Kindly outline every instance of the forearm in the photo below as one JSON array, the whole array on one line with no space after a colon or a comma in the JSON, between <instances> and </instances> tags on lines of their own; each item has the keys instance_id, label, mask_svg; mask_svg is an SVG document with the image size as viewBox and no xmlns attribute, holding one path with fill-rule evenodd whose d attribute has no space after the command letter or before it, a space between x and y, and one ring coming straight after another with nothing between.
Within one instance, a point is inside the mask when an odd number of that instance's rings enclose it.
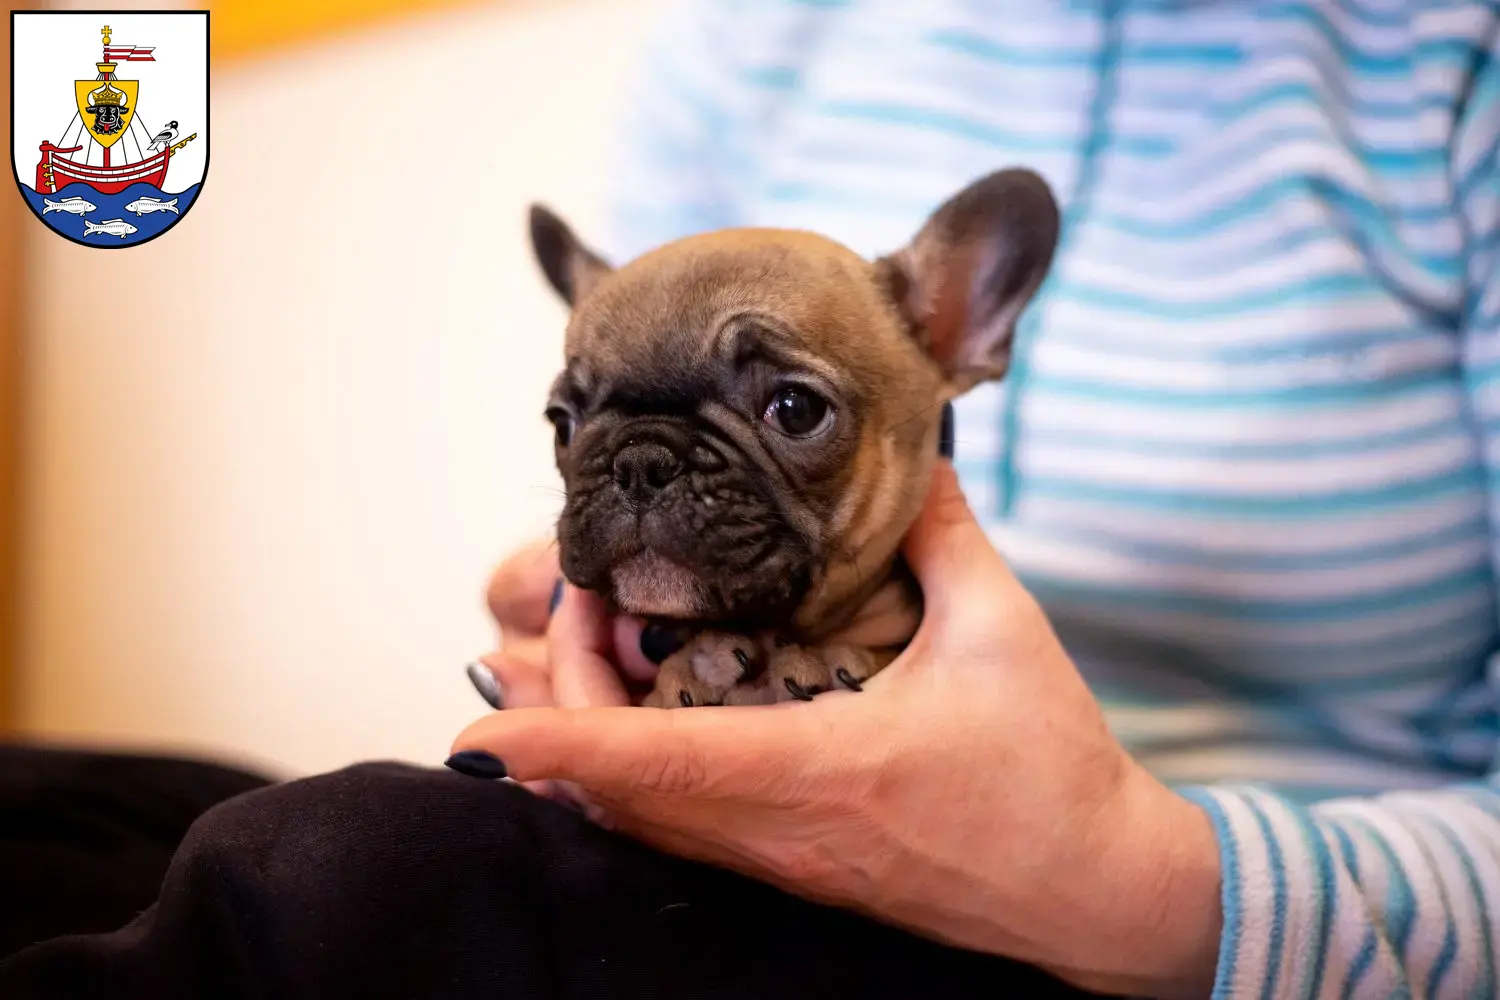
<instances>
[{"instance_id":1,"label":"forearm","mask_svg":"<svg viewBox=\"0 0 1500 1000\"><path fill-rule=\"evenodd\" d=\"M1224 922L1214 997L1264 996L1285 997L1429 995L1494 996L1497 942L1491 929L1500 891L1500 799L1488 785L1461 790L1387 795L1378 799L1335 801L1309 808L1260 790L1215 787L1184 790L1213 817L1224 873Z\"/></svg>"}]
</instances>

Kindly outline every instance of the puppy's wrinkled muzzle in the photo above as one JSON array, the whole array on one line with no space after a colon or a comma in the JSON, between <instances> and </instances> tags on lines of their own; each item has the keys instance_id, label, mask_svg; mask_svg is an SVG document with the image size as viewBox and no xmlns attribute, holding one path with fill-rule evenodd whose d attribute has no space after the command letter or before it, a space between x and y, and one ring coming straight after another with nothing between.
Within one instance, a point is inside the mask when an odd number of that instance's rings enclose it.
<instances>
[{"instance_id":1,"label":"puppy's wrinkled muzzle","mask_svg":"<svg viewBox=\"0 0 1500 1000\"><path fill-rule=\"evenodd\" d=\"M631 442L616 453L612 465L615 483L628 502L639 509L645 507L665 488L681 475L685 467L682 457L667 445L656 441Z\"/></svg>"},{"instance_id":2,"label":"puppy's wrinkled muzzle","mask_svg":"<svg viewBox=\"0 0 1500 1000\"><path fill-rule=\"evenodd\" d=\"M578 586L606 593L620 610L635 615L680 619L722 619L783 614L801 597L811 573L811 549L785 519L769 471L732 438L707 419L690 412L631 413L603 433L580 439L574 446L574 472L559 528L563 572Z\"/></svg>"}]
</instances>

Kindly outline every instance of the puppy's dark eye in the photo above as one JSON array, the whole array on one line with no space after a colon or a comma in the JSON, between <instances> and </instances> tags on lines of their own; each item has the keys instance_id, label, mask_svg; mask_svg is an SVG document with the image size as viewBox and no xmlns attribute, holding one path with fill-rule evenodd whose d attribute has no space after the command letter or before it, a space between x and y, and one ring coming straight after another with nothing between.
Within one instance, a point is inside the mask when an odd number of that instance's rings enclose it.
<instances>
[{"instance_id":1,"label":"puppy's dark eye","mask_svg":"<svg viewBox=\"0 0 1500 1000\"><path fill-rule=\"evenodd\" d=\"M575 430L575 420L568 411L559 407L553 407L546 410L546 417L555 427L557 446L565 448L570 444Z\"/></svg>"},{"instance_id":2,"label":"puppy's dark eye","mask_svg":"<svg viewBox=\"0 0 1500 1000\"><path fill-rule=\"evenodd\" d=\"M828 402L815 392L802 387L790 387L778 391L767 407L763 419L777 429L788 436L800 438L810 437L824 430L832 421L833 412Z\"/></svg>"}]
</instances>

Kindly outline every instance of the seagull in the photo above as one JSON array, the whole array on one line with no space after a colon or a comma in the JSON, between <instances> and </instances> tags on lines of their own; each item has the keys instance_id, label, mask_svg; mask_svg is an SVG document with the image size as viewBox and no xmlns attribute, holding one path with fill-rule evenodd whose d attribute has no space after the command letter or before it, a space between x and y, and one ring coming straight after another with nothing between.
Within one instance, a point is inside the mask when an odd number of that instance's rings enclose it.
<instances>
[{"instance_id":1,"label":"seagull","mask_svg":"<svg viewBox=\"0 0 1500 1000\"><path fill-rule=\"evenodd\" d=\"M166 127L153 138L148 151L153 151L159 146L165 147L171 145L178 135L178 122L174 120L168 123Z\"/></svg>"}]
</instances>

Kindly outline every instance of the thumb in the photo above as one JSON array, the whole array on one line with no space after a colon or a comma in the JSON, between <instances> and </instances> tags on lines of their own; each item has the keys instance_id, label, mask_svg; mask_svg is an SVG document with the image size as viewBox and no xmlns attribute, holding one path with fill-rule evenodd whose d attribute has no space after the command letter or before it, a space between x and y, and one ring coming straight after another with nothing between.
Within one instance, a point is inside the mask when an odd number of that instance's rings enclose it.
<instances>
[{"instance_id":1,"label":"thumb","mask_svg":"<svg viewBox=\"0 0 1500 1000\"><path fill-rule=\"evenodd\" d=\"M574 709L522 709L486 715L463 731L453 745L453 753L480 750L500 759L508 776L520 782L548 779L571 781L588 791L619 802L641 797L693 797L724 789L748 792L763 785L769 776L790 772L799 744L778 717L788 713L751 711L740 708L695 708L689 712L622 707Z\"/></svg>"},{"instance_id":2,"label":"thumb","mask_svg":"<svg viewBox=\"0 0 1500 1000\"><path fill-rule=\"evenodd\" d=\"M921 586L925 603L934 611L951 610L954 604L966 595L991 592L998 586L1016 586L1016 581L973 513L949 461L939 461L923 506L905 539L903 551Z\"/></svg>"},{"instance_id":3,"label":"thumb","mask_svg":"<svg viewBox=\"0 0 1500 1000\"><path fill-rule=\"evenodd\" d=\"M531 542L504 559L494 570L487 585L486 602L493 618L507 641L541 634L546 630L554 587L560 578L559 558L555 539L542 538Z\"/></svg>"}]
</instances>

